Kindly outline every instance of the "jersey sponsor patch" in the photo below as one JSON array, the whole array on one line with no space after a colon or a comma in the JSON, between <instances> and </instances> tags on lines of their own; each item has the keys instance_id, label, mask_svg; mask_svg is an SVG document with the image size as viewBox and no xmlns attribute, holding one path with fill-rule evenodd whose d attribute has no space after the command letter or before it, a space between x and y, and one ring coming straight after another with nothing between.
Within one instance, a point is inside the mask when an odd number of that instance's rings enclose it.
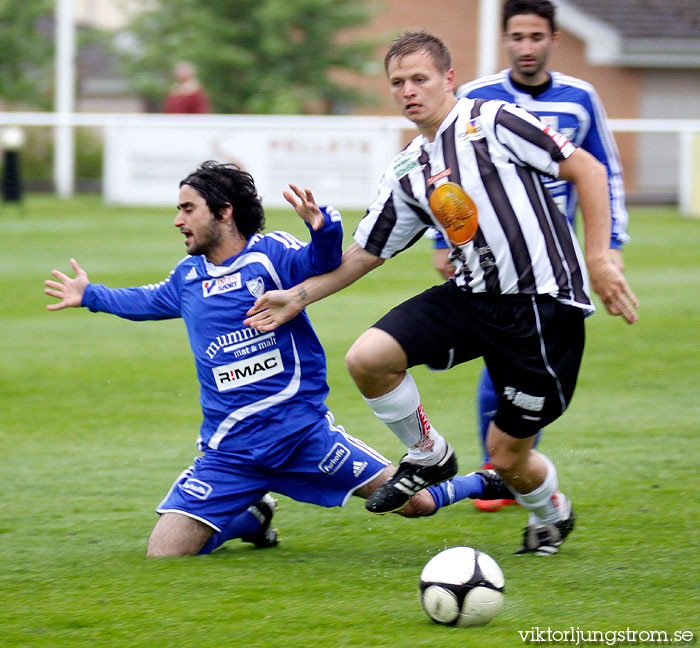
<instances>
[{"instance_id":1,"label":"jersey sponsor patch","mask_svg":"<svg viewBox=\"0 0 700 648\"><path fill-rule=\"evenodd\" d=\"M466 122L463 132L458 133L458 139L463 140L480 139L484 137L480 123L479 118L475 118L470 120Z\"/></svg>"},{"instance_id":2,"label":"jersey sponsor patch","mask_svg":"<svg viewBox=\"0 0 700 648\"><path fill-rule=\"evenodd\" d=\"M448 181L437 186L430 196L429 205L433 214L444 230L452 244L459 246L465 245L474 238L478 227L478 214L476 206L472 199L468 196L460 185Z\"/></svg>"},{"instance_id":3,"label":"jersey sponsor patch","mask_svg":"<svg viewBox=\"0 0 700 648\"><path fill-rule=\"evenodd\" d=\"M205 280L202 284L203 296L205 298L239 289L242 286L241 273L235 273L235 274L214 279Z\"/></svg>"},{"instance_id":4,"label":"jersey sponsor patch","mask_svg":"<svg viewBox=\"0 0 700 648\"><path fill-rule=\"evenodd\" d=\"M393 167L396 177L400 179L419 166L418 159L420 155L420 151L404 151L395 157L393 163Z\"/></svg>"},{"instance_id":5,"label":"jersey sponsor patch","mask_svg":"<svg viewBox=\"0 0 700 648\"><path fill-rule=\"evenodd\" d=\"M439 173L428 178L428 184L431 185L436 183L444 178L447 178L452 172L450 168L448 168L443 171L439 172Z\"/></svg>"},{"instance_id":6,"label":"jersey sponsor patch","mask_svg":"<svg viewBox=\"0 0 700 648\"><path fill-rule=\"evenodd\" d=\"M511 402L517 407L534 412L540 412L544 409L545 401L545 397L531 395L517 390L513 387L508 386L504 390L503 394L505 398Z\"/></svg>"},{"instance_id":7,"label":"jersey sponsor patch","mask_svg":"<svg viewBox=\"0 0 700 648\"><path fill-rule=\"evenodd\" d=\"M223 349L224 352L230 352L253 344L259 339L266 339L270 337L269 335L263 335L255 329L248 327L244 327L218 335L210 342L205 351L209 359L213 360L219 350ZM265 347L250 349L250 352L257 351ZM273 341L275 336L273 335Z\"/></svg>"},{"instance_id":8,"label":"jersey sponsor patch","mask_svg":"<svg viewBox=\"0 0 700 648\"><path fill-rule=\"evenodd\" d=\"M337 441L332 448L318 465L320 470L328 475L336 473L349 457L351 453L345 445Z\"/></svg>"},{"instance_id":9,"label":"jersey sponsor patch","mask_svg":"<svg viewBox=\"0 0 700 648\"><path fill-rule=\"evenodd\" d=\"M183 483L178 485L181 490L200 500L206 500L212 492L212 486L200 480L190 477Z\"/></svg>"},{"instance_id":10,"label":"jersey sponsor patch","mask_svg":"<svg viewBox=\"0 0 700 648\"><path fill-rule=\"evenodd\" d=\"M260 381L282 372L284 368L280 352L277 348L271 351L253 356L240 361L217 367L212 369L216 382L219 392L229 391L236 388Z\"/></svg>"}]
</instances>

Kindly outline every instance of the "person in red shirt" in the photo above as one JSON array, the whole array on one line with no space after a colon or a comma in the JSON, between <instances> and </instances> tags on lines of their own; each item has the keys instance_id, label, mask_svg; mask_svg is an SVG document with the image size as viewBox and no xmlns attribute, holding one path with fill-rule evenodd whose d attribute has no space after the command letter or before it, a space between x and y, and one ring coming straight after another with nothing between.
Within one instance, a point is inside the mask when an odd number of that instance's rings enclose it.
<instances>
[{"instance_id":1,"label":"person in red shirt","mask_svg":"<svg viewBox=\"0 0 700 648\"><path fill-rule=\"evenodd\" d=\"M209 96L198 79L195 66L191 63L183 61L176 64L173 70L176 82L170 90L164 102L163 112L168 113L201 114L211 112Z\"/></svg>"}]
</instances>

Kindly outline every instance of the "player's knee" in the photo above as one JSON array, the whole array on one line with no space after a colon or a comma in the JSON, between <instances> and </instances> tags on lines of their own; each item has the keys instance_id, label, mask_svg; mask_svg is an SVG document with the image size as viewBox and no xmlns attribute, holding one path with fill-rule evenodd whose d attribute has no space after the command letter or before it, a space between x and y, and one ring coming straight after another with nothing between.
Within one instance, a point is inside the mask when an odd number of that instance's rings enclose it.
<instances>
[{"instance_id":1,"label":"player's knee","mask_svg":"<svg viewBox=\"0 0 700 648\"><path fill-rule=\"evenodd\" d=\"M521 463L527 459L526 455L504 443L493 442L487 443L487 447L489 454L489 462L496 471L503 476L506 477L516 471Z\"/></svg>"},{"instance_id":2,"label":"player's knee","mask_svg":"<svg viewBox=\"0 0 700 648\"><path fill-rule=\"evenodd\" d=\"M390 335L382 330L375 328L370 328L355 341L346 354L346 363L348 370L355 381L360 385L365 381L380 381L387 377L402 373L407 367L407 361L404 351L395 339Z\"/></svg>"},{"instance_id":3,"label":"player's knee","mask_svg":"<svg viewBox=\"0 0 700 648\"><path fill-rule=\"evenodd\" d=\"M146 558L192 556L199 552L212 534L213 530L200 522L181 514L175 513L166 513L160 516L150 535L147 545Z\"/></svg>"},{"instance_id":4,"label":"player's knee","mask_svg":"<svg viewBox=\"0 0 700 648\"><path fill-rule=\"evenodd\" d=\"M376 359L372 357L372 354L368 352L367 346L363 344L361 337L351 347L348 351L345 358L347 368L351 376L356 382L361 381L372 375L376 375L377 366Z\"/></svg>"},{"instance_id":5,"label":"player's knee","mask_svg":"<svg viewBox=\"0 0 700 648\"><path fill-rule=\"evenodd\" d=\"M346 367L351 376L354 378L359 368L359 360L358 355L355 350L353 345L347 352L345 358Z\"/></svg>"},{"instance_id":6,"label":"player's knee","mask_svg":"<svg viewBox=\"0 0 700 648\"><path fill-rule=\"evenodd\" d=\"M157 548L153 548L149 546L146 551L146 558L156 558L169 557L173 557L173 554L168 553L162 551Z\"/></svg>"},{"instance_id":7,"label":"player's knee","mask_svg":"<svg viewBox=\"0 0 700 648\"><path fill-rule=\"evenodd\" d=\"M501 476L506 476L512 473L516 469L518 461L516 456L512 454L500 452L494 449L489 449L489 462L495 471L496 470Z\"/></svg>"},{"instance_id":8,"label":"player's knee","mask_svg":"<svg viewBox=\"0 0 700 648\"><path fill-rule=\"evenodd\" d=\"M517 444L497 443L488 447L490 457L489 462L499 474L510 483L519 476L528 463L531 451L528 440L517 440L522 442Z\"/></svg>"}]
</instances>

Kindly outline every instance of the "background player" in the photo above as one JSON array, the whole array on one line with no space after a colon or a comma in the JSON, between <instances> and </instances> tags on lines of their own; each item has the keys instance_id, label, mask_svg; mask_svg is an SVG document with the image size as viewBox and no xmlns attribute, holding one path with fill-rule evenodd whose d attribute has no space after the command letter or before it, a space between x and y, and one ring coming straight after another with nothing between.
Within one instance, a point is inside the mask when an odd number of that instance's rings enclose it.
<instances>
[{"instance_id":1,"label":"background player","mask_svg":"<svg viewBox=\"0 0 700 648\"><path fill-rule=\"evenodd\" d=\"M134 320L184 319L195 360L204 416L197 445L203 453L180 475L157 510L160 515L148 542L147 556L171 556L209 553L229 539L240 538L261 548L277 544L276 532L270 525L276 505L268 490L322 506L343 506L353 493L366 498L397 470L377 452L336 425L324 401L328 391L324 353L305 312L275 332L263 335L243 324L245 313L266 290L290 287L309 276L333 270L341 261L342 227L338 211L317 207L311 193L294 188L284 195L311 230L310 245L283 231L260 235L265 220L252 177L233 165L206 162L181 182L175 227L184 235L188 256L178 264L167 279L155 285L116 289L90 283L86 272L73 259L74 279L55 269L52 274L58 281L46 280L46 294L61 300L46 307L51 311L80 306ZM403 513L407 516L431 515L440 507L470 496L503 496L508 490L492 471L456 478L450 488L443 484L415 495Z\"/></svg>"},{"instance_id":2,"label":"background player","mask_svg":"<svg viewBox=\"0 0 700 648\"><path fill-rule=\"evenodd\" d=\"M620 269L624 270L622 247L629 239L627 232L628 216L626 211L622 171L616 144L608 125L604 107L593 86L584 81L546 68L551 54L558 43L560 34L556 29L555 8L549 0L505 0L502 12L502 39L511 67L491 76L485 77L460 86L456 93L457 97L497 99L515 103L536 114L546 123L598 159L607 168L612 222L610 244L612 258ZM483 454L483 467L489 468L489 453L486 442L488 426L497 407L498 397L488 372L484 369L477 389L478 431ZM559 208L573 225L577 206L577 193L574 185L561 179L545 179L545 184ZM435 240L434 264L439 273L449 279L455 269L450 262L448 245L439 233ZM515 500L477 500L473 503L481 511L496 511Z\"/></svg>"}]
</instances>

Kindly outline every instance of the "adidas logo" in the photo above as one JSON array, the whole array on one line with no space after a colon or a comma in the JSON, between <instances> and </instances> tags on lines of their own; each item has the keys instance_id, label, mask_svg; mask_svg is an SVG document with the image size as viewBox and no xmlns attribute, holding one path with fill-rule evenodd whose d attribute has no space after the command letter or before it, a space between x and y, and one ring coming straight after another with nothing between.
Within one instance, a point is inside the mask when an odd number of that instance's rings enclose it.
<instances>
[{"instance_id":1,"label":"adidas logo","mask_svg":"<svg viewBox=\"0 0 700 648\"><path fill-rule=\"evenodd\" d=\"M354 477L358 477L364 470L367 466L369 464L365 461L362 462L358 461L354 461L353 464L353 473Z\"/></svg>"},{"instance_id":2,"label":"adidas logo","mask_svg":"<svg viewBox=\"0 0 700 648\"><path fill-rule=\"evenodd\" d=\"M192 267L188 273L186 274L185 279L186 281L190 281L196 279L197 277L197 272L195 267Z\"/></svg>"}]
</instances>

